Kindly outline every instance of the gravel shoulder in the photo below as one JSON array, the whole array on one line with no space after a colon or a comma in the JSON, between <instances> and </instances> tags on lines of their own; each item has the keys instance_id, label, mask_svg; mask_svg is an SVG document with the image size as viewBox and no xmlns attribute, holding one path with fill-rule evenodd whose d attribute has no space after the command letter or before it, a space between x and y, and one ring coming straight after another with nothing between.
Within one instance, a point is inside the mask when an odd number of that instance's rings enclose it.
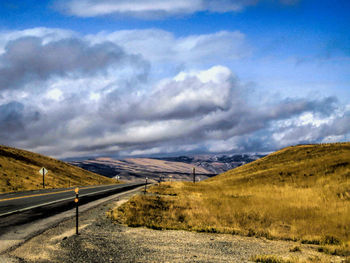
<instances>
[{"instance_id":1,"label":"gravel shoulder","mask_svg":"<svg viewBox=\"0 0 350 263\"><path fill-rule=\"evenodd\" d=\"M136 191L132 191L115 199L81 213L80 218L80 235L75 235L75 218L70 218L32 238L17 248L0 257L0 262L29 262L120 262L250 262L251 257L258 254L270 254L307 260L312 258L316 262L341 262L341 257L331 257L318 252L315 246L286 241L273 241L260 238L235 236L223 234L198 233L185 231L161 230L154 230L143 228L132 228L116 224L106 217L106 212L110 209L127 201ZM302 252L290 252L291 247L299 246Z\"/></svg>"}]
</instances>

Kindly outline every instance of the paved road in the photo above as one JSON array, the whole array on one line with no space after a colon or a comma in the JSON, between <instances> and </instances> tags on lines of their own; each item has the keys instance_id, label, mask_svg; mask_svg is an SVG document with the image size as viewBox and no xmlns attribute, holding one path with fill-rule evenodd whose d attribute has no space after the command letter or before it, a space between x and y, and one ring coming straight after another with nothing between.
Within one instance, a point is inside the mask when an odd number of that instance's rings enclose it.
<instances>
[{"instance_id":1,"label":"paved road","mask_svg":"<svg viewBox=\"0 0 350 263\"><path fill-rule=\"evenodd\" d=\"M41 190L29 192L25 192L5 194L0 195L0 235L6 232L9 228L27 223L65 211L74 207L75 205L74 201L75 195L74 188L64 188L66 189L45 190ZM108 195L132 189L144 184L142 183L131 183L127 184L108 185L83 187L79 188L79 204L84 204Z\"/></svg>"}]
</instances>

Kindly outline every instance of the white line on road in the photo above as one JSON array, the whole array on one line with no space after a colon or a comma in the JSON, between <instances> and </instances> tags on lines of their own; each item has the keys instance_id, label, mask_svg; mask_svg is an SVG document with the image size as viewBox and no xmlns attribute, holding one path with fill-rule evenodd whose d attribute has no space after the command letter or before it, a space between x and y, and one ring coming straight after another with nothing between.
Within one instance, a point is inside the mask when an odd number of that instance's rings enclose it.
<instances>
[{"instance_id":1,"label":"white line on road","mask_svg":"<svg viewBox=\"0 0 350 263\"><path fill-rule=\"evenodd\" d=\"M0 214L0 217L5 216L6 216L17 213L26 211L40 207L53 204L64 201L70 200L74 200L75 196L76 195L72 195L72 197L61 199L49 202L36 205L20 209L12 211L7 212L2 214ZM117 188L110 188L105 190L99 191L97 191L90 193L80 195L80 197L82 197L105 192L114 190L120 188L118 189L123 189L119 187Z\"/></svg>"}]
</instances>

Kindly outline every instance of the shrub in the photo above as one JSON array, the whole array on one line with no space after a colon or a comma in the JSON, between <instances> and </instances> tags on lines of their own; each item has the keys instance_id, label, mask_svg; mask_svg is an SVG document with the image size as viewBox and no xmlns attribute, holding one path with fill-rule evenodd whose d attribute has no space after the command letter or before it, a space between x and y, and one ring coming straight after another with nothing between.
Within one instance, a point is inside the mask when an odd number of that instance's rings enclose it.
<instances>
[{"instance_id":1,"label":"shrub","mask_svg":"<svg viewBox=\"0 0 350 263\"><path fill-rule=\"evenodd\" d=\"M294 260L286 259L273 255L256 255L251 258L251 260L255 262L266 263L295 263L295 261Z\"/></svg>"},{"instance_id":2,"label":"shrub","mask_svg":"<svg viewBox=\"0 0 350 263\"><path fill-rule=\"evenodd\" d=\"M289 252L301 252L301 248L299 246L295 246L289 250L291 251Z\"/></svg>"}]
</instances>

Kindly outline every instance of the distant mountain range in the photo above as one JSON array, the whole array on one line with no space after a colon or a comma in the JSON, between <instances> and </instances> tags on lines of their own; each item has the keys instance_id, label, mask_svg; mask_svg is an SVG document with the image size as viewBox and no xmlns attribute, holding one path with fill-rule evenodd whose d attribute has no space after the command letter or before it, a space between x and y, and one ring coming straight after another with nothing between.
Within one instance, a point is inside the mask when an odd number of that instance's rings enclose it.
<instances>
[{"instance_id":1,"label":"distant mountain range","mask_svg":"<svg viewBox=\"0 0 350 263\"><path fill-rule=\"evenodd\" d=\"M78 166L82 168L111 178L119 176L121 180L127 181L142 180L146 177L157 181L162 180L192 180L193 178L192 171L194 166L196 173L196 180L203 180L239 166L256 160L264 156L256 154L252 155L244 154L237 154L235 155L217 155L213 156L207 155L170 157L158 158L130 158L121 160L110 158L99 158L75 161L71 161L70 164Z\"/></svg>"},{"instance_id":2,"label":"distant mountain range","mask_svg":"<svg viewBox=\"0 0 350 263\"><path fill-rule=\"evenodd\" d=\"M213 156L208 155L188 156L171 157L159 158L158 159L169 161L177 162L181 162L191 164L205 169L211 173L218 174L222 173L242 165L256 160L260 158L266 156L261 154L235 154L233 155L211 155Z\"/></svg>"}]
</instances>

